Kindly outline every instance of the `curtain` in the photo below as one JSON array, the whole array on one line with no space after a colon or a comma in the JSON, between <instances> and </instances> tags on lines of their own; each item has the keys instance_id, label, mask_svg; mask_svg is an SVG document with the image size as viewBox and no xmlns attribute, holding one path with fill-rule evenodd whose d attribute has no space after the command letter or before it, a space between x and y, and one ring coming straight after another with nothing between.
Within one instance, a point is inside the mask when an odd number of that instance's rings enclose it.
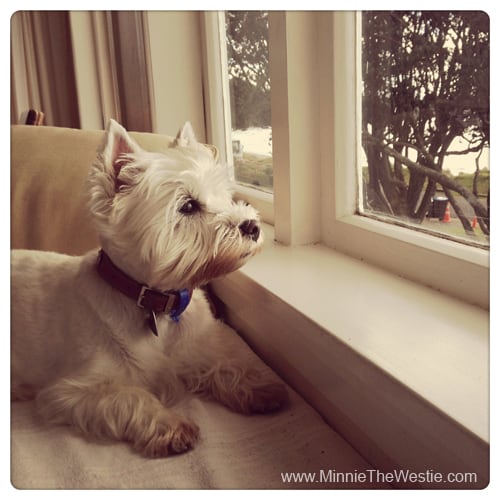
<instances>
[{"instance_id":1,"label":"curtain","mask_svg":"<svg viewBox=\"0 0 500 500\"><path fill-rule=\"evenodd\" d=\"M142 12L42 11L18 11L11 18L11 123L20 123L24 114L30 109L43 111L46 125L66 127L103 129L109 118L115 118L128 129L140 131L152 131L151 88L145 20Z\"/></svg>"}]
</instances>

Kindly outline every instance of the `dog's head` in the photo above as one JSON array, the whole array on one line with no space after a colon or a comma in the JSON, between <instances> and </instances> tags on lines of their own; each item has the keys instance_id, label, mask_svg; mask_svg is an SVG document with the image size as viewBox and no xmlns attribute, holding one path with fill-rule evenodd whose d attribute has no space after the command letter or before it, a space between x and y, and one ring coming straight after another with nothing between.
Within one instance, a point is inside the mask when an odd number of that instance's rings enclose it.
<instances>
[{"instance_id":1,"label":"dog's head","mask_svg":"<svg viewBox=\"0 0 500 500\"><path fill-rule=\"evenodd\" d=\"M173 145L161 153L146 152L131 138L123 127L111 119L107 129L104 142L90 175L90 208L97 224L103 247L117 265L137 280L159 289L193 288L238 268L261 247L263 239L255 209L243 202L234 202L226 168L217 164L212 151L197 141L189 122L182 127Z\"/></svg>"}]
</instances>

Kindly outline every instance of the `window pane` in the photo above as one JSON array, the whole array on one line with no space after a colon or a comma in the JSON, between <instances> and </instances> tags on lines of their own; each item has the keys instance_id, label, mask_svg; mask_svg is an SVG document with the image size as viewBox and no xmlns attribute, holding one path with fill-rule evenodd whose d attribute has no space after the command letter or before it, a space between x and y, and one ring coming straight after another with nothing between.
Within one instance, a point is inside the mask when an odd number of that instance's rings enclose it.
<instances>
[{"instance_id":1,"label":"window pane","mask_svg":"<svg viewBox=\"0 0 500 500\"><path fill-rule=\"evenodd\" d=\"M272 154L272 143L268 38L268 12L226 11L226 29L228 74L230 94L233 159L236 181L271 192L273 185Z\"/></svg>"},{"instance_id":2,"label":"window pane","mask_svg":"<svg viewBox=\"0 0 500 500\"><path fill-rule=\"evenodd\" d=\"M464 239L482 246L488 246L489 234L489 18L484 12L379 12L362 13L361 73L362 83L362 121L360 159L361 175L360 212L365 215L380 216L388 221L409 224L418 229L438 232L445 237Z\"/></svg>"}]
</instances>

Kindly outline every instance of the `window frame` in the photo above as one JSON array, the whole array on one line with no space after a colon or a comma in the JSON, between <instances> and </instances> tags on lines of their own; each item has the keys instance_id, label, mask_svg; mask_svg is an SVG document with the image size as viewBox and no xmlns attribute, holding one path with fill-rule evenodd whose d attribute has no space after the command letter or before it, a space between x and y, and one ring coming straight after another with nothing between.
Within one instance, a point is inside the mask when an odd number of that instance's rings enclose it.
<instances>
[{"instance_id":1,"label":"window frame","mask_svg":"<svg viewBox=\"0 0 500 500\"><path fill-rule=\"evenodd\" d=\"M425 285L483 308L489 309L489 251L377 220L357 214L358 173L356 156L360 114L360 93L358 89L357 60L360 44L360 14L352 11L326 12L270 12L270 55L273 146L274 194L263 198L260 191L238 186L235 194L255 205L264 215L263 220L274 224L276 241L288 245L321 243L331 248L388 270L402 277ZM224 12L205 12L203 16L205 52L205 65L208 138L224 152L231 144L224 141L229 131L221 129L221 116L213 111L224 97L224 56L221 44L226 42L222 34ZM222 113L228 113L227 100ZM311 78L303 78L304 72L308 72Z\"/></svg>"}]
</instances>

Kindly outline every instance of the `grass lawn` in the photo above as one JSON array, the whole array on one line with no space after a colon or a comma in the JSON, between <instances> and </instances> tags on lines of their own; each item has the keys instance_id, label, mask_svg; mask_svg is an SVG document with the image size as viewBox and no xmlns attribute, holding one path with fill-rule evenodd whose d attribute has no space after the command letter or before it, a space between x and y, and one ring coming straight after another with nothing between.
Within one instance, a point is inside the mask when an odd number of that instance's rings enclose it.
<instances>
[{"instance_id":1,"label":"grass lawn","mask_svg":"<svg viewBox=\"0 0 500 500\"><path fill-rule=\"evenodd\" d=\"M272 157L254 155L244 152L242 158L235 158L234 163L236 181L246 184L271 192L273 191L273 170Z\"/></svg>"}]
</instances>

